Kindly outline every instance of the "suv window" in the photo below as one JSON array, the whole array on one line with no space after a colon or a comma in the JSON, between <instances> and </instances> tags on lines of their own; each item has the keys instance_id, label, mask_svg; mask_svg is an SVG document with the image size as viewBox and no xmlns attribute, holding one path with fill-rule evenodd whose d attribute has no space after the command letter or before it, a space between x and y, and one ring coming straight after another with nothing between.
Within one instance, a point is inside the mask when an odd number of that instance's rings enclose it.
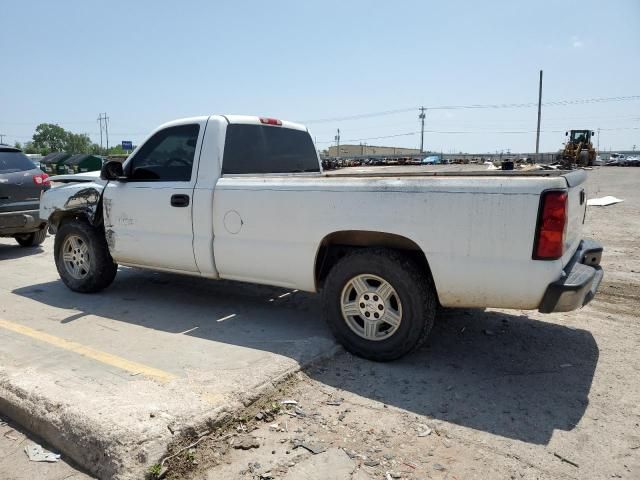
<instances>
[{"instance_id":1,"label":"suv window","mask_svg":"<svg viewBox=\"0 0 640 480\"><path fill-rule=\"evenodd\" d=\"M133 179L140 180L165 181L189 181L191 178L199 129L198 124L169 127L156 133L145 143L132 159L128 167L128 176Z\"/></svg>"},{"instance_id":2,"label":"suv window","mask_svg":"<svg viewBox=\"0 0 640 480\"><path fill-rule=\"evenodd\" d=\"M31 170L37 168L26 155L19 151L15 150L0 150L0 174L5 173L3 174Z\"/></svg>"},{"instance_id":3,"label":"suv window","mask_svg":"<svg viewBox=\"0 0 640 480\"><path fill-rule=\"evenodd\" d=\"M308 132L274 126L232 124L227 126L224 156L223 160L222 173L233 174L293 173L298 172L319 172L318 160L314 145Z\"/></svg>"}]
</instances>

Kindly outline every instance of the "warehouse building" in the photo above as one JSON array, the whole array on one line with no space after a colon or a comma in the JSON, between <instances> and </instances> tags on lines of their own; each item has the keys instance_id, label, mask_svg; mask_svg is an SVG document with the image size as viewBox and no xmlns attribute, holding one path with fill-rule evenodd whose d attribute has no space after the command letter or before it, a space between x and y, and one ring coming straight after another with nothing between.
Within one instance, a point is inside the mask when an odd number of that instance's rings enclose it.
<instances>
[{"instance_id":1,"label":"warehouse building","mask_svg":"<svg viewBox=\"0 0 640 480\"><path fill-rule=\"evenodd\" d=\"M420 154L420 150L416 149L397 147L377 146L360 144L356 145L344 144L346 145L340 145L340 154L337 156L337 146L330 146L327 151L327 156L332 157L348 157L372 155L384 155L395 156L402 155L411 156Z\"/></svg>"}]
</instances>

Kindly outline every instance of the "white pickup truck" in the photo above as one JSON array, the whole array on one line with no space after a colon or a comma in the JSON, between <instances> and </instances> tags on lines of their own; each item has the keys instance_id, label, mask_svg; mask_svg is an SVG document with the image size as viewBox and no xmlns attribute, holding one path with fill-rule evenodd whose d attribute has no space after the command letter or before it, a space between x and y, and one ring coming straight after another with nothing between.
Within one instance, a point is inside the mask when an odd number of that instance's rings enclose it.
<instances>
[{"instance_id":1,"label":"white pickup truck","mask_svg":"<svg viewBox=\"0 0 640 480\"><path fill-rule=\"evenodd\" d=\"M198 276L264 284L312 292L322 291L328 324L339 341L351 352L375 360L393 360L419 346L432 328L437 307L491 307L537 310L545 313L578 309L592 299L604 273L599 266L602 246L580 236L586 208L585 171L488 172L424 172L420 166L406 172L324 173L310 135L305 126L269 118L217 115L176 120L161 126L122 163L106 162L100 175L83 174L52 177L58 185L43 194L39 213L55 235L55 263L65 285L78 292L96 292L113 283L118 264Z\"/></svg>"}]
</instances>

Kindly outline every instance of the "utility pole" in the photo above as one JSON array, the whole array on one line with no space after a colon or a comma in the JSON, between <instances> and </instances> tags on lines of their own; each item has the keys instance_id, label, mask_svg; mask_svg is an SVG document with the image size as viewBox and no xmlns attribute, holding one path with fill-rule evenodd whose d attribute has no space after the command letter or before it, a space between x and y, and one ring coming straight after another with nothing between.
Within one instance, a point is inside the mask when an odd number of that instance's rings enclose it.
<instances>
[{"instance_id":1,"label":"utility pole","mask_svg":"<svg viewBox=\"0 0 640 480\"><path fill-rule=\"evenodd\" d=\"M103 136L102 131L103 133L102 118L102 114L99 114L97 121L99 123L100 135L100 150L101 154L104 153L103 148Z\"/></svg>"},{"instance_id":2,"label":"utility pole","mask_svg":"<svg viewBox=\"0 0 640 480\"><path fill-rule=\"evenodd\" d=\"M539 153L540 128L541 124L541 110L542 88L543 74L543 70L540 70L539 75L539 87L538 110L537 124L536 143L536 157Z\"/></svg>"},{"instance_id":3,"label":"utility pole","mask_svg":"<svg viewBox=\"0 0 640 480\"><path fill-rule=\"evenodd\" d=\"M600 130L602 129L598 128L598 132L597 145L597 151L599 154L600 148L599 150L600 134Z\"/></svg>"},{"instance_id":4,"label":"utility pole","mask_svg":"<svg viewBox=\"0 0 640 480\"><path fill-rule=\"evenodd\" d=\"M108 130L108 122L109 118L106 113L100 113L98 119L100 131L100 149L104 154L103 145L103 128L104 128L106 141L106 150L108 151L109 147ZM104 127L103 126L104 121Z\"/></svg>"},{"instance_id":5,"label":"utility pole","mask_svg":"<svg viewBox=\"0 0 640 480\"><path fill-rule=\"evenodd\" d=\"M8 135L4 134L0 134L0 144L4 144L4 137Z\"/></svg>"},{"instance_id":6,"label":"utility pole","mask_svg":"<svg viewBox=\"0 0 640 480\"><path fill-rule=\"evenodd\" d=\"M106 146L107 152L108 154L109 147L109 143L108 124L109 119L105 111L104 116L105 125L106 141Z\"/></svg>"},{"instance_id":7,"label":"utility pole","mask_svg":"<svg viewBox=\"0 0 640 480\"><path fill-rule=\"evenodd\" d=\"M421 105L420 110L419 118L421 121L421 136L420 153L424 153L424 130L425 114L426 108L422 106Z\"/></svg>"},{"instance_id":8,"label":"utility pole","mask_svg":"<svg viewBox=\"0 0 640 480\"><path fill-rule=\"evenodd\" d=\"M336 158L339 158L340 154L340 130L338 127L337 132L337 134L334 139L336 140L337 144Z\"/></svg>"}]
</instances>

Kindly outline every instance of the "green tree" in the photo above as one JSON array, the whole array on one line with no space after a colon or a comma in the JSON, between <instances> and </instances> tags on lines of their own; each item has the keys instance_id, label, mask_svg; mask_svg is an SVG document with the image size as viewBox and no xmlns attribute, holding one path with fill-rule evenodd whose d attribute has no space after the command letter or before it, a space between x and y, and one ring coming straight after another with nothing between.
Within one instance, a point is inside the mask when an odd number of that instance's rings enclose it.
<instances>
[{"instance_id":1,"label":"green tree","mask_svg":"<svg viewBox=\"0 0 640 480\"><path fill-rule=\"evenodd\" d=\"M64 144L63 150L69 153L75 154L80 153L90 153L92 144L91 140L87 134L77 134L70 132L66 132L66 138Z\"/></svg>"},{"instance_id":2,"label":"green tree","mask_svg":"<svg viewBox=\"0 0 640 480\"><path fill-rule=\"evenodd\" d=\"M55 124L42 123L38 125L32 138L32 146L36 151L36 153L40 153L43 155L56 151L63 151L66 145L68 134L63 128Z\"/></svg>"},{"instance_id":3,"label":"green tree","mask_svg":"<svg viewBox=\"0 0 640 480\"><path fill-rule=\"evenodd\" d=\"M42 153L38 149L33 146L33 142L26 142L24 145L23 152L29 154L33 154Z\"/></svg>"},{"instance_id":4,"label":"green tree","mask_svg":"<svg viewBox=\"0 0 640 480\"><path fill-rule=\"evenodd\" d=\"M68 131L56 124L43 123L37 126L31 142L27 142L25 149L25 153L39 153L43 155L58 151L65 151L72 154L85 153L100 153L100 147L93 143L88 135L84 133L75 133Z\"/></svg>"},{"instance_id":5,"label":"green tree","mask_svg":"<svg viewBox=\"0 0 640 480\"><path fill-rule=\"evenodd\" d=\"M21 150L23 149L22 146L23 145L19 142L17 141L14 143L14 147Z\"/></svg>"},{"instance_id":6,"label":"green tree","mask_svg":"<svg viewBox=\"0 0 640 480\"><path fill-rule=\"evenodd\" d=\"M119 144L115 146L110 148L109 149L107 153L109 155L123 155L128 153L122 148L123 147Z\"/></svg>"}]
</instances>

